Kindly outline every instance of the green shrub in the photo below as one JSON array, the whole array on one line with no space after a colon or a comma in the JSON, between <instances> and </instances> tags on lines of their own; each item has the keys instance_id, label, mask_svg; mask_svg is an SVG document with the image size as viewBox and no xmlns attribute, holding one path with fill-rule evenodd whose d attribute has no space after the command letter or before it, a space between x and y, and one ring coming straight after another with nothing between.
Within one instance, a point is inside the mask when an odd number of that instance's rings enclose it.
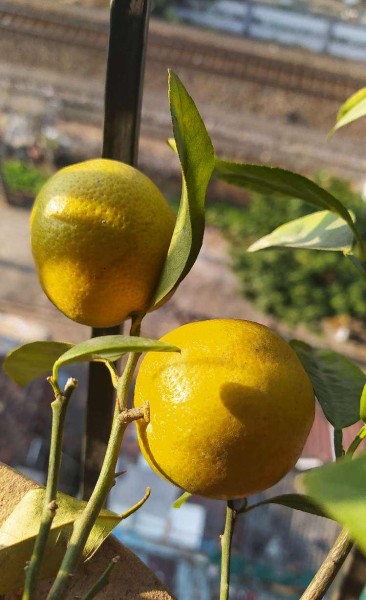
<instances>
[{"instance_id":1,"label":"green shrub","mask_svg":"<svg viewBox=\"0 0 366 600\"><path fill-rule=\"evenodd\" d=\"M6 183L9 189L16 192L24 192L36 196L49 177L45 172L21 160L7 160L2 163L2 172Z\"/></svg>"},{"instance_id":2,"label":"green shrub","mask_svg":"<svg viewBox=\"0 0 366 600\"><path fill-rule=\"evenodd\" d=\"M217 203L208 207L207 221L222 229L230 239L234 268L239 278L244 296L251 301L261 310L293 325L300 322L313 324L325 317L344 314L362 319L366 318L366 287L363 279L358 277L351 264L341 253L304 250L278 250L264 251L252 254L245 252L248 246L280 225L315 211L310 205L297 199L273 198L253 193L250 204L242 209ZM327 189L344 203L346 207L354 211L360 233L366 240L366 204L358 193L354 192L346 182L322 174L318 176L318 183Z\"/></svg>"}]
</instances>

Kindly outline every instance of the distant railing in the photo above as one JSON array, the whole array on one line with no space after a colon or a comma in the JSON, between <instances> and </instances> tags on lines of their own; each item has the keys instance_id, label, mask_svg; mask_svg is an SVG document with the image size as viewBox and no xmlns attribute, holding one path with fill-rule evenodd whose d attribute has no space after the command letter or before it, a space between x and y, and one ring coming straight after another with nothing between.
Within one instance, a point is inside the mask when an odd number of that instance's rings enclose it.
<instances>
[{"instance_id":1,"label":"distant railing","mask_svg":"<svg viewBox=\"0 0 366 600\"><path fill-rule=\"evenodd\" d=\"M193 24L204 26L234 34L295 46L303 47L313 51L356 60L366 60L366 27L358 23L347 22L323 15L298 11L282 6L274 6L250 1L220 0L213 5L200 9L179 8L177 11L180 18Z\"/></svg>"}]
</instances>

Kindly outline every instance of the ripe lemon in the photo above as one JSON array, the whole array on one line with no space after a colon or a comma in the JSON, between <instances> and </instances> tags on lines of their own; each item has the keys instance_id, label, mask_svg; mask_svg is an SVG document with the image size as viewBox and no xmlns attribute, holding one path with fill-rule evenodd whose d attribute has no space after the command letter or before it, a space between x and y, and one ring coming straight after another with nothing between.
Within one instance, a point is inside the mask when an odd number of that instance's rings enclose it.
<instances>
[{"instance_id":1,"label":"ripe lemon","mask_svg":"<svg viewBox=\"0 0 366 600\"><path fill-rule=\"evenodd\" d=\"M150 179L134 168L123 163L111 160L99 159L81 163L62 169L49 180L38 195L31 216L31 246L41 286L49 298L63 313L76 322L96 327L107 327L119 324L132 313L146 309L160 277L174 228L175 218L164 197Z\"/></svg>"},{"instance_id":2,"label":"ripe lemon","mask_svg":"<svg viewBox=\"0 0 366 600\"><path fill-rule=\"evenodd\" d=\"M172 331L161 339L180 347L181 353L150 353L143 359L136 382L135 405L140 406L147 400L150 406L150 420L148 424L142 420L136 422L140 447L150 466L165 479L191 493L215 499L236 499L260 492L272 486L288 473L298 460L314 420L315 401L311 383L297 356L289 344L265 326L250 321L222 319L189 324Z\"/></svg>"}]
</instances>

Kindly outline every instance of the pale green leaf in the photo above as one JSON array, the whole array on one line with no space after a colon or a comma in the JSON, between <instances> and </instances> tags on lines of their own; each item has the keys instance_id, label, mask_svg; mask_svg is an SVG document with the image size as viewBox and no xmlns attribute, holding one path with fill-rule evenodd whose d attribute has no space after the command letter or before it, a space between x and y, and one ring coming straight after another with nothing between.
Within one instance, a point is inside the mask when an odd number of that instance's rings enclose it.
<instances>
[{"instance_id":1,"label":"pale green leaf","mask_svg":"<svg viewBox=\"0 0 366 600\"><path fill-rule=\"evenodd\" d=\"M366 383L362 391L360 402L360 418L365 424L366 422Z\"/></svg>"},{"instance_id":2,"label":"pale green leaf","mask_svg":"<svg viewBox=\"0 0 366 600\"><path fill-rule=\"evenodd\" d=\"M348 457L342 458L335 462L312 470L301 476L300 481L301 486L312 499L323 508L327 515L337 521L348 529L355 540L363 551L366 552L366 453L364 453L352 460Z\"/></svg>"},{"instance_id":3,"label":"pale green leaf","mask_svg":"<svg viewBox=\"0 0 366 600\"><path fill-rule=\"evenodd\" d=\"M336 430L341 430L359 421L360 417L360 399L366 380L366 376L358 367L345 357L331 350L315 348L299 340L291 340L290 344L298 356L312 384L316 397L319 402L326 417Z\"/></svg>"},{"instance_id":4,"label":"pale green leaf","mask_svg":"<svg viewBox=\"0 0 366 600\"><path fill-rule=\"evenodd\" d=\"M366 115L366 87L359 90L354 94L348 98L346 102L342 105L338 112L336 125L333 128L330 133L330 137L338 130L348 124Z\"/></svg>"},{"instance_id":5,"label":"pale green leaf","mask_svg":"<svg viewBox=\"0 0 366 600\"><path fill-rule=\"evenodd\" d=\"M176 223L167 257L161 278L153 299L153 306L159 302L179 283L185 278L195 262L201 247L203 238L205 218L205 199L207 187L213 171L215 162L213 147L205 126L193 101L177 76L170 70L169 75L169 94L170 106L175 142L182 170L182 195Z\"/></svg>"},{"instance_id":6,"label":"pale green leaf","mask_svg":"<svg viewBox=\"0 0 366 600\"><path fill-rule=\"evenodd\" d=\"M25 344L11 351L6 358L3 365L3 369L7 375L13 379L18 385L22 386L26 385L36 378L47 373L51 372L54 364L57 359L68 350L73 347L73 344L60 342L46 341L38 341Z\"/></svg>"},{"instance_id":7,"label":"pale green leaf","mask_svg":"<svg viewBox=\"0 0 366 600\"><path fill-rule=\"evenodd\" d=\"M163 342L140 337L117 335L111 335L92 338L73 347L59 357L54 366L54 372L53 377L57 381L57 374L60 367L70 364L98 360L116 361L124 354L128 352L146 352L150 351L161 352L179 352L179 348L170 344Z\"/></svg>"},{"instance_id":8,"label":"pale green leaf","mask_svg":"<svg viewBox=\"0 0 366 600\"><path fill-rule=\"evenodd\" d=\"M15 590L24 585L24 567L31 555L35 539L38 533L41 516L43 508L45 491L42 487L28 491L0 529L0 595ZM41 575L44 578L53 576L58 570L71 535L74 521L82 513L87 503L58 492L57 497L58 508L56 512L46 549L45 560ZM83 553L83 559L88 561L120 521L122 517L107 510L102 510L92 530Z\"/></svg>"},{"instance_id":9,"label":"pale green leaf","mask_svg":"<svg viewBox=\"0 0 366 600\"><path fill-rule=\"evenodd\" d=\"M301 199L319 208L329 210L343 219L351 229L356 239L362 257L366 256L361 238L354 224L352 216L339 200L307 178L298 174L283 169L259 165L229 162L216 159L216 164L214 174L217 178L231 184L244 188L267 194L280 194L288 197Z\"/></svg>"},{"instance_id":10,"label":"pale green leaf","mask_svg":"<svg viewBox=\"0 0 366 600\"><path fill-rule=\"evenodd\" d=\"M301 248L306 249L340 251L347 252L351 251L354 237L352 232L346 222L331 211L319 211L294 220L276 228L273 232L257 241L248 248L248 252L254 252L265 249L272 248Z\"/></svg>"}]
</instances>

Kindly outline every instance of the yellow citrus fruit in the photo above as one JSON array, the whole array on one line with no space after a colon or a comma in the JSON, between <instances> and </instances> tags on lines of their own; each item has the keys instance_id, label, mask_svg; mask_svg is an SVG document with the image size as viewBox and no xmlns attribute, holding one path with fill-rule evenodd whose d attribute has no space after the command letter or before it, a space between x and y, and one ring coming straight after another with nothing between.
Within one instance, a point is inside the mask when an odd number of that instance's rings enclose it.
<instances>
[{"instance_id":1,"label":"yellow citrus fruit","mask_svg":"<svg viewBox=\"0 0 366 600\"><path fill-rule=\"evenodd\" d=\"M150 422L136 421L140 448L150 466L165 479L191 493L215 499L236 499L263 491L276 483L290 471L300 456L314 419L315 401L311 383L297 356L289 344L265 326L250 321L222 319L187 324L171 332L161 339L178 346L182 353L149 353L142 362L136 382L135 405L140 406L148 400L150 407Z\"/></svg>"},{"instance_id":2,"label":"yellow citrus fruit","mask_svg":"<svg viewBox=\"0 0 366 600\"><path fill-rule=\"evenodd\" d=\"M87 161L62 169L49 180L38 195L31 216L31 246L40 282L49 299L68 317L79 323L97 327L107 327L119 324L132 313L146 309L159 280L174 228L175 218L164 197L150 179L133 167L117 161L101 159Z\"/></svg>"}]
</instances>

